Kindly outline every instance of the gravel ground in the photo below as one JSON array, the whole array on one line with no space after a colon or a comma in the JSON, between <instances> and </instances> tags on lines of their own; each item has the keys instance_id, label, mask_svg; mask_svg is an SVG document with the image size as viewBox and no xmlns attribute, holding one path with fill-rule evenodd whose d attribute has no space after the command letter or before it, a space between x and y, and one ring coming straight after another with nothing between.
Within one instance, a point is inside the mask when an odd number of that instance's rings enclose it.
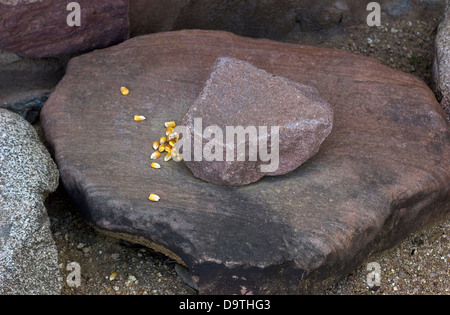
<instances>
[{"instance_id":1,"label":"gravel ground","mask_svg":"<svg viewBox=\"0 0 450 315\"><path fill-rule=\"evenodd\" d=\"M50 195L46 202L52 229L59 253L63 287L63 294L71 295L88 294L127 294L145 295L195 294L195 291L183 282L177 272L176 262L147 248L123 241L110 238L96 232L80 217L74 205L61 186L56 193ZM349 294L356 295L379 294L439 294L448 295L450 288L449 266L450 254L450 216L424 230L410 235L396 247L371 258L359 268L331 288L327 289L323 294L330 295ZM282 40L286 42L324 47L343 49L375 58L386 65L418 76L431 86L431 74L436 28L442 17L442 11L429 12L418 20L408 15L396 20L382 14L382 26L370 28L366 26L355 27L346 31L334 30L323 33L307 35L294 32ZM82 277L81 286L77 288L68 287L66 279L70 272L66 268L71 261L80 264ZM367 282L368 272L366 268L368 262L377 262L381 269L379 286L369 288Z\"/></svg>"},{"instance_id":2,"label":"gravel ground","mask_svg":"<svg viewBox=\"0 0 450 315\"><path fill-rule=\"evenodd\" d=\"M59 187L57 191L49 196L46 201L46 205L50 219L51 227L59 254L59 266L63 277L62 281L63 287L62 294L74 295L103 295L112 294L143 295L147 294L156 295L195 294L195 291L188 287L181 279L175 270L175 262L165 256L145 247L113 238L107 237L88 226L78 212L77 207L69 197L63 187ZM79 288L68 286L66 279L72 270L67 270L67 265L73 261L80 265L82 280Z\"/></svg>"},{"instance_id":3,"label":"gravel ground","mask_svg":"<svg viewBox=\"0 0 450 315\"><path fill-rule=\"evenodd\" d=\"M365 295L369 294L380 295L406 294L437 295L450 295L450 289L449 265L450 259L450 238L448 234L450 230L450 220L448 219L436 224L423 231L411 234L396 247L371 258L359 268L344 279L323 293L327 295ZM370 289L366 278L374 269L366 270L369 262L377 262L380 267L380 286L373 285Z\"/></svg>"},{"instance_id":4,"label":"gravel ground","mask_svg":"<svg viewBox=\"0 0 450 315\"><path fill-rule=\"evenodd\" d=\"M383 24L379 27L370 27L366 25L360 25L343 29L336 28L319 33L312 33L306 34L294 31L282 40L291 43L346 50L356 54L368 56L376 59L385 65L418 76L431 86L432 82L431 70L434 57L434 42L437 32L437 28L443 17L443 12L439 10L429 11L418 19L412 13L395 19L383 13L381 20Z\"/></svg>"}]
</instances>

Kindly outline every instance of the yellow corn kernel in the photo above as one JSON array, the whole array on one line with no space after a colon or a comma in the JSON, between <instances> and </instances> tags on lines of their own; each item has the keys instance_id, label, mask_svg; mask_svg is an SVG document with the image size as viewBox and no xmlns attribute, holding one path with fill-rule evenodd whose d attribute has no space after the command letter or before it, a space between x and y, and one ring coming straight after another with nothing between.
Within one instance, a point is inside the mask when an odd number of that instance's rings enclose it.
<instances>
[{"instance_id":1,"label":"yellow corn kernel","mask_svg":"<svg viewBox=\"0 0 450 315\"><path fill-rule=\"evenodd\" d=\"M174 132L174 129L172 127L168 127L166 130L165 134L167 135L165 136L168 136Z\"/></svg>"},{"instance_id":2,"label":"yellow corn kernel","mask_svg":"<svg viewBox=\"0 0 450 315\"><path fill-rule=\"evenodd\" d=\"M171 153L168 152L164 158L165 163L166 162L171 160L172 158Z\"/></svg>"},{"instance_id":3,"label":"yellow corn kernel","mask_svg":"<svg viewBox=\"0 0 450 315\"><path fill-rule=\"evenodd\" d=\"M169 144L166 144L164 148L164 149L166 152L170 152L170 151L172 148L173 147Z\"/></svg>"},{"instance_id":4,"label":"yellow corn kernel","mask_svg":"<svg viewBox=\"0 0 450 315\"><path fill-rule=\"evenodd\" d=\"M162 145L167 141L166 137L161 137L160 140L160 144Z\"/></svg>"},{"instance_id":5,"label":"yellow corn kernel","mask_svg":"<svg viewBox=\"0 0 450 315\"><path fill-rule=\"evenodd\" d=\"M159 142L155 141L153 144L153 146L154 150L158 150L159 146Z\"/></svg>"},{"instance_id":6,"label":"yellow corn kernel","mask_svg":"<svg viewBox=\"0 0 450 315\"><path fill-rule=\"evenodd\" d=\"M147 118L146 117L141 115L135 115L134 118L134 120L138 122L143 121Z\"/></svg>"},{"instance_id":7,"label":"yellow corn kernel","mask_svg":"<svg viewBox=\"0 0 450 315\"><path fill-rule=\"evenodd\" d=\"M176 123L173 121L167 121L166 123L165 121L165 126L166 128L169 127L175 128L176 127Z\"/></svg>"},{"instance_id":8,"label":"yellow corn kernel","mask_svg":"<svg viewBox=\"0 0 450 315\"><path fill-rule=\"evenodd\" d=\"M168 138L169 141L174 140L174 141L178 141L179 137L179 134L176 132L174 132L170 134Z\"/></svg>"},{"instance_id":9,"label":"yellow corn kernel","mask_svg":"<svg viewBox=\"0 0 450 315\"><path fill-rule=\"evenodd\" d=\"M165 151L165 145L163 144L162 143L159 147L158 151L161 153Z\"/></svg>"},{"instance_id":10,"label":"yellow corn kernel","mask_svg":"<svg viewBox=\"0 0 450 315\"><path fill-rule=\"evenodd\" d=\"M182 159L177 149L175 147L171 149L171 155L173 160L177 162L181 161Z\"/></svg>"},{"instance_id":11,"label":"yellow corn kernel","mask_svg":"<svg viewBox=\"0 0 450 315\"><path fill-rule=\"evenodd\" d=\"M151 162L151 167L155 169L160 169L161 168L160 164L159 164L155 162L153 162L152 164Z\"/></svg>"},{"instance_id":12,"label":"yellow corn kernel","mask_svg":"<svg viewBox=\"0 0 450 315\"><path fill-rule=\"evenodd\" d=\"M130 92L128 88L124 87L121 87L120 90L121 94L125 96L129 94L129 92Z\"/></svg>"},{"instance_id":13,"label":"yellow corn kernel","mask_svg":"<svg viewBox=\"0 0 450 315\"><path fill-rule=\"evenodd\" d=\"M159 151L155 151L151 156L152 161L153 160L158 159L161 155Z\"/></svg>"},{"instance_id":14,"label":"yellow corn kernel","mask_svg":"<svg viewBox=\"0 0 450 315\"><path fill-rule=\"evenodd\" d=\"M157 202L161 199L160 198L158 195L154 194L150 194L149 198L148 198L150 201Z\"/></svg>"},{"instance_id":15,"label":"yellow corn kernel","mask_svg":"<svg viewBox=\"0 0 450 315\"><path fill-rule=\"evenodd\" d=\"M117 276L118 276L117 272L112 272L109 277L110 282L111 281L116 280Z\"/></svg>"},{"instance_id":16,"label":"yellow corn kernel","mask_svg":"<svg viewBox=\"0 0 450 315\"><path fill-rule=\"evenodd\" d=\"M175 140L170 140L169 143L170 146L173 147L174 147L177 141Z\"/></svg>"}]
</instances>

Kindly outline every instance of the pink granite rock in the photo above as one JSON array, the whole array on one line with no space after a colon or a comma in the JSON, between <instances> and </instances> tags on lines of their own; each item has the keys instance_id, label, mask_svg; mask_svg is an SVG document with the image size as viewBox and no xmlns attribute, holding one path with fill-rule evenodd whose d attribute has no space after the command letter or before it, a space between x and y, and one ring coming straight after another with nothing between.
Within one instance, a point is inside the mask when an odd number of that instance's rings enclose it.
<instances>
[{"instance_id":1,"label":"pink granite rock","mask_svg":"<svg viewBox=\"0 0 450 315\"><path fill-rule=\"evenodd\" d=\"M194 175L206 181L222 185L240 186L255 182L264 176L284 175L295 169L317 153L321 144L330 133L333 125L333 111L327 102L323 100L316 89L267 72L241 60L223 57L218 59L213 67L211 74L199 96L184 117L181 124L188 127L187 135L191 146L190 154L183 154L183 159ZM195 124L201 122L202 126Z\"/></svg>"}]
</instances>

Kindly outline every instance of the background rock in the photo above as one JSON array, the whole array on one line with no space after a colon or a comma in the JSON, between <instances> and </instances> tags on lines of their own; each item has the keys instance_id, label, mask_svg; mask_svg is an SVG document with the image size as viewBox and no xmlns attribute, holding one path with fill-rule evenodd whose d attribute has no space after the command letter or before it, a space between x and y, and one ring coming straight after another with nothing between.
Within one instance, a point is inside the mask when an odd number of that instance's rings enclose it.
<instances>
[{"instance_id":1,"label":"background rock","mask_svg":"<svg viewBox=\"0 0 450 315\"><path fill-rule=\"evenodd\" d=\"M269 73L256 67L245 61L225 57L218 59L211 70L211 74L199 96L183 118L181 125L188 127L192 146L190 156L183 154L183 160L195 176L209 182L221 185L241 186L255 182L264 176L284 175L292 171L305 162L319 151L320 146L331 131L333 123L333 113L328 103L323 100L316 89ZM215 152L222 152L218 160L210 161L203 154L198 162L194 156L197 152L195 146L196 139L202 143L202 148L213 143ZM233 143L229 144L227 126L233 127L254 128L257 133L253 139L247 139L235 135ZM204 136L204 129L209 126L219 126L222 132L222 140L216 134L212 140ZM244 161L238 159L238 148L244 146ZM271 152L269 161L261 161L261 154L266 154ZM203 130L194 129L196 119L201 119L202 127L196 125ZM273 127L279 128L279 134L272 139ZM234 154L233 160L228 160L228 152L230 148ZM267 131L262 134L259 127L266 127ZM249 156L253 152L257 155L253 160ZM254 149L250 144L250 140L256 145ZM260 141L267 144L267 147L261 146ZM269 165L271 170L263 170Z\"/></svg>"},{"instance_id":2,"label":"background rock","mask_svg":"<svg viewBox=\"0 0 450 315\"><path fill-rule=\"evenodd\" d=\"M132 37L139 35L165 31L188 29L199 29L222 30L245 36L279 39L298 29L305 32L331 30L358 25L366 25L366 20L369 13L366 9L369 2L364 1L336 0L315 1L311 0L225 1L203 0L158 0L149 2L145 0L130 0L130 31ZM410 12L412 8L416 14L421 16L426 15L429 7L443 6L444 0L379 0L383 12L398 17Z\"/></svg>"},{"instance_id":3,"label":"background rock","mask_svg":"<svg viewBox=\"0 0 450 315\"><path fill-rule=\"evenodd\" d=\"M383 8L388 15L397 17L405 14L409 12L412 8L413 0L397 0L395 1L388 1L383 7Z\"/></svg>"},{"instance_id":4,"label":"background rock","mask_svg":"<svg viewBox=\"0 0 450 315\"><path fill-rule=\"evenodd\" d=\"M42 91L35 96L31 96L26 94L25 99L21 100L11 103L3 103L0 107L7 109L16 113L25 118L28 122L33 123L39 118L40 111L42 108L50 93L51 92L46 92ZM23 97L23 94L20 95ZM33 91L32 93L37 91Z\"/></svg>"},{"instance_id":5,"label":"background rock","mask_svg":"<svg viewBox=\"0 0 450 315\"><path fill-rule=\"evenodd\" d=\"M0 294L59 294L61 289L57 250L51 234L49 221L44 204L44 200L47 194L56 190L58 184L59 174L55 164L46 149L40 141L36 132L31 125L17 115L4 109L0 109Z\"/></svg>"},{"instance_id":6,"label":"background rock","mask_svg":"<svg viewBox=\"0 0 450 315\"><path fill-rule=\"evenodd\" d=\"M39 1L0 1L0 27L2 31L0 35L0 49L27 57L36 58L49 57L83 52L116 44L128 38L129 34L128 19L128 0L114 0L100 1L80 0L76 1L81 6L81 26L71 27L67 25L67 17L71 12L66 9L69 2L54 0L43 0Z\"/></svg>"},{"instance_id":7,"label":"background rock","mask_svg":"<svg viewBox=\"0 0 450 315\"><path fill-rule=\"evenodd\" d=\"M35 59L23 58L15 54L0 51L0 107L8 109L20 115L30 123L34 123L39 116L40 110L51 92L64 74L69 57Z\"/></svg>"},{"instance_id":8,"label":"background rock","mask_svg":"<svg viewBox=\"0 0 450 315\"><path fill-rule=\"evenodd\" d=\"M199 28L204 29L226 30L241 35L256 37L263 37L274 38L288 34L299 23L304 30L318 29L330 27L342 20L349 23L355 19L361 20L361 4L349 1L343 1L328 0L320 2L309 0L283 0L226 2L222 1L199 0L195 1L188 0L182 1L154 1L150 4L144 0L130 0L130 28L132 36L164 31Z\"/></svg>"},{"instance_id":9,"label":"background rock","mask_svg":"<svg viewBox=\"0 0 450 315\"><path fill-rule=\"evenodd\" d=\"M441 99L441 104L447 113L447 117L450 121L450 1L447 0L446 13L443 21L439 27L436 39L436 44L435 59L433 67L433 74L435 82L435 88L438 95Z\"/></svg>"},{"instance_id":10,"label":"background rock","mask_svg":"<svg viewBox=\"0 0 450 315\"><path fill-rule=\"evenodd\" d=\"M286 44L240 37L228 33L207 31L182 31L134 38L122 44L72 59L66 75L44 106L41 117L46 137L54 151L65 187L77 202L84 217L96 227L116 236L150 246L188 266L201 293L241 293L244 286L247 293L295 293L318 292L350 272L370 255L391 247L410 233L448 214L450 172L447 162L449 158L449 127L443 112L429 88L418 78L384 66L371 59L342 51ZM171 119L179 121L198 96L215 60L224 55L248 61L264 70L316 88L332 106L335 114L333 131L315 157L289 175L263 179L249 186L234 188L212 185L195 178L182 163L164 163L161 170L149 168L152 141L161 137L164 121ZM160 203L150 203L147 199L149 193L161 194ZM147 115L148 119L140 123L133 122L136 113ZM118 90L124 85L130 88L130 95L123 97Z\"/></svg>"},{"instance_id":11,"label":"background rock","mask_svg":"<svg viewBox=\"0 0 450 315\"><path fill-rule=\"evenodd\" d=\"M69 27L66 23L67 16L70 12L66 10L67 2L53 0L33 1L12 1L2 0L0 4L0 25L3 31L0 35L0 49L30 57L45 57L84 52L116 44L132 36L182 29L199 29L222 30L245 36L279 39L298 29L306 32L341 29L358 25L365 25L368 12L366 8L368 1L328 0L318 2L313 0L222 1L208 0L119 0L97 1L82 0L78 1L82 9L81 27ZM442 7L445 0L379 0L384 13L397 17L412 11L418 15L427 15L428 8Z\"/></svg>"}]
</instances>

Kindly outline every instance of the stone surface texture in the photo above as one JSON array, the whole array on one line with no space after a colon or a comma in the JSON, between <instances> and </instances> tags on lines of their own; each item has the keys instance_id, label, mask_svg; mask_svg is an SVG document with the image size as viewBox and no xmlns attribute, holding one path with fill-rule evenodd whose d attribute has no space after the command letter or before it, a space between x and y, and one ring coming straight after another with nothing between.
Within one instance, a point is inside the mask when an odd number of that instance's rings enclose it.
<instances>
[{"instance_id":1,"label":"stone surface texture","mask_svg":"<svg viewBox=\"0 0 450 315\"><path fill-rule=\"evenodd\" d=\"M278 77L256 67L245 61L224 57L217 60L205 85L199 96L183 118L181 125L189 127L188 134L191 144L191 156L183 155L185 163L195 176L209 182L221 185L240 186L255 182L264 176L284 175L292 171L316 154L324 140L331 133L333 122L333 112L328 103L321 98L317 90L282 77ZM207 127L220 128L220 133L213 136L205 133ZM201 119L202 128L195 128L195 119ZM195 142L201 143L203 150L197 151ZM200 152L200 162L194 157ZM279 128L276 136L273 128ZM234 136L232 132L241 133ZM268 157L263 156L271 151ZM229 142L231 135L234 140ZM232 157L228 152L233 152ZM205 154L212 155L208 158Z\"/></svg>"},{"instance_id":2,"label":"stone surface texture","mask_svg":"<svg viewBox=\"0 0 450 315\"><path fill-rule=\"evenodd\" d=\"M446 11L443 22L439 26L436 42L435 60L433 70L435 85L436 90L441 99L441 104L445 110L448 118L450 121L450 1L447 0Z\"/></svg>"},{"instance_id":3,"label":"stone surface texture","mask_svg":"<svg viewBox=\"0 0 450 315\"><path fill-rule=\"evenodd\" d=\"M75 1L81 6L81 26L68 26L67 17L73 11L67 10L67 6L70 2L55 0L27 1L14 1L2 0L0 4L0 49L27 57L39 58L79 53L116 44L127 39L129 35L128 16L128 0L115 0L99 1L83 0Z\"/></svg>"},{"instance_id":4,"label":"stone surface texture","mask_svg":"<svg viewBox=\"0 0 450 315\"><path fill-rule=\"evenodd\" d=\"M372 255L393 246L412 232L448 215L450 210L450 156L449 123L433 92L417 77L386 67L373 59L343 51L280 43L264 39L243 38L226 32L190 30L156 34L137 37L116 46L71 59L65 76L44 106L40 117L46 138L53 150L65 187L77 203L82 214L95 227L112 235L151 246L187 266L200 293L277 294L317 293L344 277ZM333 130L314 157L287 175L266 177L253 184L240 187L218 186L196 178L183 163L159 161L162 167L158 171L149 166L153 142L163 134L165 120L180 121L200 94L217 58L225 56L243 60L274 75L316 88L334 111ZM160 202L150 202L147 198L151 192L160 195ZM120 94L120 86L128 86L131 93L127 97ZM148 119L138 123L133 120L135 114L145 115Z\"/></svg>"},{"instance_id":5,"label":"stone surface texture","mask_svg":"<svg viewBox=\"0 0 450 315\"><path fill-rule=\"evenodd\" d=\"M18 294L22 295L35 294L59 294L61 289L60 274L58 266L58 253L50 229L50 224L44 204L44 200L47 194L56 190L59 179L59 173L47 150L40 141L36 132L26 121L16 114L4 109L0 109L0 294Z\"/></svg>"}]
</instances>

